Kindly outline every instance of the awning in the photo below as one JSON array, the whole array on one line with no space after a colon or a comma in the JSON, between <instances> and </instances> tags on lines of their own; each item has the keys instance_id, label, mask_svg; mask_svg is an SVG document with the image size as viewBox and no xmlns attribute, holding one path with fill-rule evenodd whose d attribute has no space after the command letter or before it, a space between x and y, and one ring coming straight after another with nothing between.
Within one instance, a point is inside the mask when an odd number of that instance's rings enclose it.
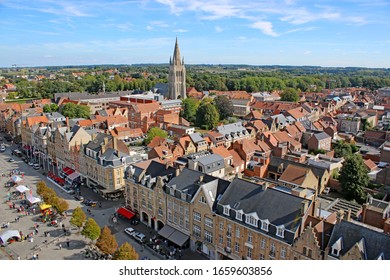
<instances>
[{"instance_id":1,"label":"awning","mask_svg":"<svg viewBox=\"0 0 390 280\"><path fill-rule=\"evenodd\" d=\"M2 243L7 243L7 241L11 238L15 238L15 237L19 239L21 238L20 235L19 231L17 230L8 230L4 232L0 235L0 241L1 239Z\"/></svg>"},{"instance_id":2,"label":"awning","mask_svg":"<svg viewBox=\"0 0 390 280\"><path fill-rule=\"evenodd\" d=\"M117 213L122 216L128 219L130 219L135 216L135 213L134 213L128 209L123 207L122 207L118 209Z\"/></svg>"},{"instance_id":3,"label":"awning","mask_svg":"<svg viewBox=\"0 0 390 280\"><path fill-rule=\"evenodd\" d=\"M181 247L182 247L189 238L189 236L175 229L168 225L165 225L158 233L159 235Z\"/></svg>"},{"instance_id":4,"label":"awning","mask_svg":"<svg viewBox=\"0 0 390 280\"><path fill-rule=\"evenodd\" d=\"M76 172L74 172L72 173L68 176L68 178L71 182L72 181L80 176L80 173Z\"/></svg>"},{"instance_id":5,"label":"awning","mask_svg":"<svg viewBox=\"0 0 390 280\"><path fill-rule=\"evenodd\" d=\"M175 229L167 225L165 225L159 232L158 230L158 234L163 237L163 238L168 239L171 234L172 236L172 234L175 230Z\"/></svg>"},{"instance_id":6,"label":"awning","mask_svg":"<svg viewBox=\"0 0 390 280\"><path fill-rule=\"evenodd\" d=\"M29 191L31 190L26 187L27 186L22 185L20 185L16 187L16 190L20 192L21 193L23 193L27 191Z\"/></svg>"},{"instance_id":7,"label":"awning","mask_svg":"<svg viewBox=\"0 0 390 280\"><path fill-rule=\"evenodd\" d=\"M46 204L41 204L40 207L41 212L42 211L52 207L52 205Z\"/></svg>"},{"instance_id":8,"label":"awning","mask_svg":"<svg viewBox=\"0 0 390 280\"><path fill-rule=\"evenodd\" d=\"M28 198L27 199L30 203L31 204L37 203L41 202L41 199L33 196L31 196Z\"/></svg>"}]
</instances>

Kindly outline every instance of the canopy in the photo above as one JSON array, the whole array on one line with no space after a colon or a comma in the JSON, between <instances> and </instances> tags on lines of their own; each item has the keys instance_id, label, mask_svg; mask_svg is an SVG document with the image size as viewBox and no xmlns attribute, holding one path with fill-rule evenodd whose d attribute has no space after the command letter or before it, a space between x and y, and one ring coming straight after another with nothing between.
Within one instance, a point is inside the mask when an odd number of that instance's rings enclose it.
<instances>
[{"instance_id":1,"label":"canopy","mask_svg":"<svg viewBox=\"0 0 390 280\"><path fill-rule=\"evenodd\" d=\"M183 246L185 242L189 239L189 236L184 234L181 232L173 228L168 225L165 225L158 233L158 234L166 239L167 239L179 246Z\"/></svg>"},{"instance_id":2,"label":"canopy","mask_svg":"<svg viewBox=\"0 0 390 280\"><path fill-rule=\"evenodd\" d=\"M77 172L75 172L71 173L68 177L68 179L72 181L80 176L81 175Z\"/></svg>"},{"instance_id":3,"label":"canopy","mask_svg":"<svg viewBox=\"0 0 390 280\"><path fill-rule=\"evenodd\" d=\"M63 172L67 175L69 175L75 172L74 170L68 167L65 167L63 170Z\"/></svg>"},{"instance_id":4,"label":"canopy","mask_svg":"<svg viewBox=\"0 0 390 280\"><path fill-rule=\"evenodd\" d=\"M120 207L122 208L119 208L117 212L118 214L123 216L128 219L130 219L135 216L135 212L134 214L133 212L129 210L124 207Z\"/></svg>"},{"instance_id":5,"label":"canopy","mask_svg":"<svg viewBox=\"0 0 390 280\"><path fill-rule=\"evenodd\" d=\"M21 238L18 230L8 230L4 232L0 235L0 241L1 239L2 243L7 243L10 238L15 238L15 237L19 239Z\"/></svg>"},{"instance_id":6,"label":"canopy","mask_svg":"<svg viewBox=\"0 0 390 280\"><path fill-rule=\"evenodd\" d=\"M41 199L33 196L28 197L27 199L30 203L31 204L37 203L41 202Z\"/></svg>"},{"instance_id":7,"label":"canopy","mask_svg":"<svg viewBox=\"0 0 390 280\"><path fill-rule=\"evenodd\" d=\"M21 193L23 193L27 191L29 191L31 190L26 187L27 186L22 185L20 185L16 187L16 190L20 192Z\"/></svg>"},{"instance_id":8,"label":"canopy","mask_svg":"<svg viewBox=\"0 0 390 280\"><path fill-rule=\"evenodd\" d=\"M22 181L22 178L16 175L14 175L11 177L11 181L13 181L15 183Z\"/></svg>"},{"instance_id":9,"label":"canopy","mask_svg":"<svg viewBox=\"0 0 390 280\"><path fill-rule=\"evenodd\" d=\"M52 207L52 205L47 204L43 203L45 204L42 204L39 206L41 211L45 210Z\"/></svg>"}]
</instances>

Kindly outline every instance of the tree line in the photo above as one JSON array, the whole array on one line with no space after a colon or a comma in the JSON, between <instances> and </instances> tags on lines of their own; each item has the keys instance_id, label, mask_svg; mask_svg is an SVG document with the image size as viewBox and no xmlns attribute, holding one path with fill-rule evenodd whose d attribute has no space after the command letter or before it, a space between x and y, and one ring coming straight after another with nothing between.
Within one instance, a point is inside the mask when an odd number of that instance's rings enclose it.
<instances>
[{"instance_id":1,"label":"tree line","mask_svg":"<svg viewBox=\"0 0 390 280\"><path fill-rule=\"evenodd\" d=\"M198 91L217 90L243 90L249 92L280 90L291 88L301 91L320 91L326 88L355 87L366 87L373 90L383 87L390 86L390 71L383 69L358 69L352 68L332 69L311 67L307 68L303 67L248 67L242 71L238 67L188 66L186 79L187 87L195 87ZM0 87L6 83L14 83L17 87L17 93L11 93L11 97L28 98L52 98L54 93L67 92L86 92L95 93L103 91L103 86L106 92L129 90L149 90L154 87L156 83L166 83L168 79L168 72L167 65L146 66L140 67L119 67L120 72L113 75L106 72L95 74L97 70L102 71L102 67L82 68L76 70L86 72L85 76L75 78L72 74L72 68L53 73L58 75L56 79L44 79L40 81L30 81L17 75L8 77L0 81Z\"/></svg>"}]
</instances>

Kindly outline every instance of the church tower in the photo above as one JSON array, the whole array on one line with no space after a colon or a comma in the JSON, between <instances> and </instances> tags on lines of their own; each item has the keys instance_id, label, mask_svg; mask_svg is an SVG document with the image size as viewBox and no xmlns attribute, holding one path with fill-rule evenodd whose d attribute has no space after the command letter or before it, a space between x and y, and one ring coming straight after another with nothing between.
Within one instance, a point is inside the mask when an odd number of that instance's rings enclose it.
<instances>
[{"instance_id":1,"label":"church tower","mask_svg":"<svg viewBox=\"0 0 390 280\"><path fill-rule=\"evenodd\" d=\"M181 59L180 54L180 50L178 44L177 37L174 50L173 57L174 58L170 58L169 65L168 91L168 98L171 99L186 98L186 72L184 64L184 59L185 58Z\"/></svg>"}]
</instances>

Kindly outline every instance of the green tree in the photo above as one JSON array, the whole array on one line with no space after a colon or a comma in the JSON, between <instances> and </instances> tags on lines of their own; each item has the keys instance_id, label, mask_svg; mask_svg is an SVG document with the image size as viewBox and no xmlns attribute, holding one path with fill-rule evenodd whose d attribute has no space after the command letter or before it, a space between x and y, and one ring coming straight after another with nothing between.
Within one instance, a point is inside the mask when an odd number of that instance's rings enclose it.
<instances>
[{"instance_id":1,"label":"green tree","mask_svg":"<svg viewBox=\"0 0 390 280\"><path fill-rule=\"evenodd\" d=\"M43 111L44 113L48 113L52 112L51 107L49 104L45 104L43 107Z\"/></svg>"},{"instance_id":2,"label":"green tree","mask_svg":"<svg viewBox=\"0 0 390 280\"><path fill-rule=\"evenodd\" d=\"M50 103L51 112L57 112L59 108L59 106L57 104L53 103L51 105Z\"/></svg>"},{"instance_id":3,"label":"green tree","mask_svg":"<svg viewBox=\"0 0 390 280\"><path fill-rule=\"evenodd\" d=\"M180 116L190 122L194 122L196 117L196 110L198 109L199 103L198 101L192 98L186 98L188 99L184 99L182 105L183 110L180 112Z\"/></svg>"},{"instance_id":4,"label":"green tree","mask_svg":"<svg viewBox=\"0 0 390 280\"><path fill-rule=\"evenodd\" d=\"M168 135L167 132L157 127L154 127L150 129L149 130L147 133L147 138L145 139L145 143L148 144L154 139L154 137L158 136L162 138L167 138Z\"/></svg>"},{"instance_id":5,"label":"green tree","mask_svg":"<svg viewBox=\"0 0 390 280\"><path fill-rule=\"evenodd\" d=\"M69 222L73 225L79 228L80 229L83 225L86 219L86 215L82 210L80 207L76 207L73 212L72 216Z\"/></svg>"},{"instance_id":6,"label":"green tree","mask_svg":"<svg viewBox=\"0 0 390 280\"><path fill-rule=\"evenodd\" d=\"M77 105L76 108L76 118L82 118L89 119L90 115L90 108L88 106L84 105Z\"/></svg>"},{"instance_id":7,"label":"green tree","mask_svg":"<svg viewBox=\"0 0 390 280\"><path fill-rule=\"evenodd\" d=\"M368 171L365 166L363 160L361 156L357 154L352 154L346 158L340 171L339 177L339 181L341 184L342 191L347 199L353 199L360 203L364 202L366 198L366 194L363 188L367 187L369 182Z\"/></svg>"},{"instance_id":8,"label":"green tree","mask_svg":"<svg viewBox=\"0 0 390 280\"><path fill-rule=\"evenodd\" d=\"M372 127L372 123L366 119L362 119L362 129L363 131L370 130Z\"/></svg>"},{"instance_id":9,"label":"green tree","mask_svg":"<svg viewBox=\"0 0 390 280\"><path fill-rule=\"evenodd\" d=\"M88 106L83 105L79 105L69 102L70 103L66 103L62 108L61 112L65 117L74 118L89 118L90 114L90 110Z\"/></svg>"},{"instance_id":10,"label":"green tree","mask_svg":"<svg viewBox=\"0 0 390 280\"><path fill-rule=\"evenodd\" d=\"M41 196L42 196L43 193L47 191L48 188L45 182L43 181L39 181L36 185L37 190L37 194Z\"/></svg>"},{"instance_id":11,"label":"green tree","mask_svg":"<svg viewBox=\"0 0 390 280\"><path fill-rule=\"evenodd\" d=\"M101 233L101 229L94 219L93 218L89 218L86 222L81 233L81 234L92 241L96 240L100 235Z\"/></svg>"},{"instance_id":12,"label":"green tree","mask_svg":"<svg viewBox=\"0 0 390 280\"><path fill-rule=\"evenodd\" d=\"M139 255L138 254L132 246L127 242L124 242L115 253L113 257L114 260L137 260L139 259Z\"/></svg>"},{"instance_id":13,"label":"green tree","mask_svg":"<svg viewBox=\"0 0 390 280\"><path fill-rule=\"evenodd\" d=\"M352 155L352 149L351 145L343 141L339 141L335 144L334 148L334 152L335 152L334 156L337 158L341 158L342 157L344 158L350 155Z\"/></svg>"},{"instance_id":14,"label":"green tree","mask_svg":"<svg viewBox=\"0 0 390 280\"><path fill-rule=\"evenodd\" d=\"M55 202L53 206L58 212L59 213L61 214L69 209L69 205L67 201L61 198L58 198Z\"/></svg>"},{"instance_id":15,"label":"green tree","mask_svg":"<svg viewBox=\"0 0 390 280\"><path fill-rule=\"evenodd\" d=\"M111 231L106 225L102 230L100 235L96 243L96 245L103 253L108 254L114 254L118 247L118 244L114 235L112 235Z\"/></svg>"},{"instance_id":16,"label":"green tree","mask_svg":"<svg viewBox=\"0 0 390 280\"><path fill-rule=\"evenodd\" d=\"M205 101L207 102L202 102L197 111L196 116L196 122L197 126L207 129L211 129L215 127L218 124L219 120L219 114L217 108L212 103Z\"/></svg>"},{"instance_id":17,"label":"green tree","mask_svg":"<svg viewBox=\"0 0 390 280\"><path fill-rule=\"evenodd\" d=\"M286 88L280 96L281 96L281 100L283 101L298 102L299 100L299 95L297 90L293 88Z\"/></svg>"},{"instance_id":18,"label":"green tree","mask_svg":"<svg viewBox=\"0 0 390 280\"><path fill-rule=\"evenodd\" d=\"M227 96L223 95L219 95L214 99L214 103L219 113L220 119L223 120L228 118L229 117L233 116L234 110L232 102Z\"/></svg>"}]
</instances>

